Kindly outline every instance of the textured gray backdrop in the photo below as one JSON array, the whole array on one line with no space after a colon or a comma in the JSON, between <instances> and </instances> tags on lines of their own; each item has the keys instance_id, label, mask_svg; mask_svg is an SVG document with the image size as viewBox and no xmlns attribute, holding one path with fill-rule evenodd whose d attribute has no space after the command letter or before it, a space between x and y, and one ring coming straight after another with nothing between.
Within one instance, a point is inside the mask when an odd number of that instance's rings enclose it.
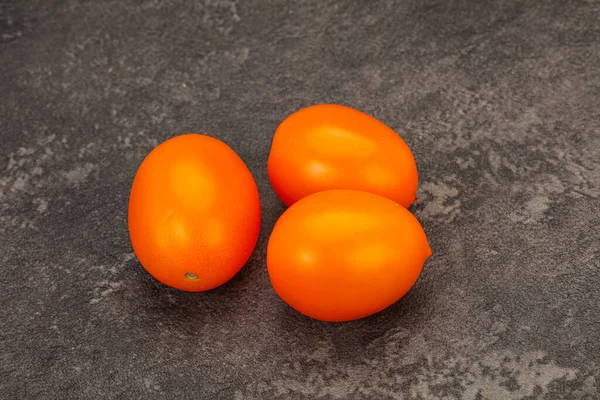
<instances>
[{"instance_id":1,"label":"textured gray backdrop","mask_svg":"<svg viewBox=\"0 0 600 400\"><path fill-rule=\"evenodd\" d=\"M114 0L108 1L0 0L0 399L134 399L599 399L600 393L600 7L599 1L344 1ZM283 208L269 185L265 168L271 137L279 121L300 107L323 102L342 103L372 114L402 135L415 152L421 177L418 202L413 208L428 233L433 251L416 286L402 301L376 316L348 324L326 324L302 317L281 302L270 287L263 260L269 232ZM226 141L248 164L260 187L264 217L257 250L243 271L225 286L202 295L167 289L147 275L135 259L128 240L126 210L129 187L140 161L157 143L182 132L204 132Z\"/></svg>"}]
</instances>

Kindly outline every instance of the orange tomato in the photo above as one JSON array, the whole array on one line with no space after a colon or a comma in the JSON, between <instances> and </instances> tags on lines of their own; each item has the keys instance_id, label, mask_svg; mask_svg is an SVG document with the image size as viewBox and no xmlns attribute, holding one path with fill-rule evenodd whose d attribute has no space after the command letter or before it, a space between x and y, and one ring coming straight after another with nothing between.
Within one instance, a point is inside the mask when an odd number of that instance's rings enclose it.
<instances>
[{"instance_id":1,"label":"orange tomato","mask_svg":"<svg viewBox=\"0 0 600 400\"><path fill-rule=\"evenodd\" d=\"M409 291L419 276L424 263L431 253L426 236L419 222L409 211L395 202L381 196L362 191L330 190L313 194L299 201L285 211L275 225L268 244L267 257L267 268L273 288L286 303L301 313L316 319L333 322L354 320L376 313L393 304Z\"/></svg>"},{"instance_id":2,"label":"orange tomato","mask_svg":"<svg viewBox=\"0 0 600 400\"><path fill-rule=\"evenodd\" d=\"M329 189L347 189L362 190L381 195L390 199L405 207L410 206L414 200L418 184L418 173L413 155L406 143L390 128L376 119L356 109L334 104L323 104L308 107L293 113L280 124L274 135L268 162L268 173L273 188L282 201L288 206L310 194Z\"/></svg>"},{"instance_id":3,"label":"orange tomato","mask_svg":"<svg viewBox=\"0 0 600 400\"><path fill-rule=\"evenodd\" d=\"M169 286L188 291L204 291L217 287L232 278L248 260L256 244L259 233L261 216L259 195L255 181L245 164L231 148L217 139L198 134L184 134L165 141L157 147L145 158L135 176L130 195L128 214L128 223L131 242L135 253L143 267L155 278Z\"/></svg>"}]
</instances>

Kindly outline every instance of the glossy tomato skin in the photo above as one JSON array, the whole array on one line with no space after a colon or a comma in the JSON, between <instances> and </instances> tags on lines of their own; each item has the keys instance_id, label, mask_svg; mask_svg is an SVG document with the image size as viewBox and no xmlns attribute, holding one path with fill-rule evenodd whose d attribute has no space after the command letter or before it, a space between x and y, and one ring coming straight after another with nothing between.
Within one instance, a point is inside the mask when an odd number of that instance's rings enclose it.
<instances>
[{"instance_id":1,"label":"glossy tomato skin","mask_svg":"<svg viewBox=\"0 0 600 400\"><path fill-rule=\"evenodd\" d=\"M315 193L302 199L287 209L275 225L268 244L267 257L267 268L273 288L286 303L301 313L316 319L333 322L349 321L365 317L385 309L405 295L418 279L424 263L431 253L425 233L417 219L405 208L382 196L360 191L332 190Z\"/></svg>"},{"instance_id":2,"label":"glossy tomato skin","mask_svg":"<svg viewBox=\"0 0 600 400\"><path fill-rule=\"evenodd\" d=\"M128 211L128 225L132 247L141 264L153 277L170 286L183 290L196 292L212 289L230 280L245 264L253 251L259 234L261 213L259 195L256 184L249 170L237 154L223 142L208 136L197 134L184 134L170 139L159 145L144 159L135 176L131 190Z\"/></svg>"},{"instance_id":3,"label":"glossy tomato skin","mask_svg":"<svg viewBox=\"0 0 600 400\"><path fill-rule=\"evenodd\" d=\"M402 138L382 122L360 111L346 106L331 104L319 104L302 109L287 117L279 126L274 135L268 162L268 173L273 188L282 201L289 206L307 195L325 190L336 189L349 189L366 191L384 196L406 207L410 206L416 197L418 182L418 172L413 154Z\"/></svg>"}]
</instances>

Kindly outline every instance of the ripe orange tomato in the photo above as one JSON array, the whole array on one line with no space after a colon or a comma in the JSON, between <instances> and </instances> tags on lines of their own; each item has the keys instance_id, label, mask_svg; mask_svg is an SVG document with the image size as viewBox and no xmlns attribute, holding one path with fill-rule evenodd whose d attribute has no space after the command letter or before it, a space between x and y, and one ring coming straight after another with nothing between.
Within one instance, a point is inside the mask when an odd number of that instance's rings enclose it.
<instances>
[{"instance_id":1,"label":"ripe orange tomato","mask_svg":"<svg viewBox=\"0 0 600 400\"><path fill-rule=\"evenodd\" d=\"M268 161L268 173L273 188L282 201L288 206L310 194L329 189L347 189L362 190L381 195L390 199L408 208L416 198L415 194L418 186L418 173L413 155L406 143L390 128L376 119L356 109L334 104L323 104L308 107L293 113L282 122L275 132Z\"/></svg>"},{"instance_id":2,"label":"ripe orange tomato","mask_svg":"<svg viewBox=\"0 0 600 400\"><path fill-rule=\"evenodd\" d=\"M256 244L259 233L261 213L259 195L256 184L248 168L235 152L223 142L205 135L195 134L184 134L165 141L157 147L144 159L135 176L130 195L128 214L129 233L134 252L143 266L153 277L170 286L187 291L204 291L217 287L232 278L248 260Z\"/></svg>"},{"instance_id":3,"label":"ripe orange tomato","mask_svg":"<svg viewBox=\"0 0 600 400\"><path fill-rule=\"evenodd\" d=\"M301 313L316 319L334 322L354 320L376 313L391 305L408 292L419 276L425 260L432 254L426 236L419 222L408 210L387 198L366 192L345 190L331 190L317 193L304 198L286 210L275 225L268 244L267 257L267 268L273 288L286 303Z\"/></svg>"}]
</instances>

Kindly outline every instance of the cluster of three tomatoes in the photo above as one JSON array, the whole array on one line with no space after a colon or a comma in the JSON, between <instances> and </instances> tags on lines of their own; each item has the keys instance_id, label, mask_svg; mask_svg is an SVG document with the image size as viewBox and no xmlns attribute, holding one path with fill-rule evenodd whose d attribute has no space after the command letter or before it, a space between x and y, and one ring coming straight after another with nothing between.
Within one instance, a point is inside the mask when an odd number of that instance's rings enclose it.
<instances>
[{"instance_id":1,"label":"cluster of three tomatoes","mask_svg":"<svg viewBox=\"0 0 600 400\"><path fill-rule=\"evenodd\" d=\"M349 321L376 313L396 302L414 285L431 250L421 224L407 209L416 198L418 175L414 156L405 142L388 126L363 112L342 105L324 104L301 109L284 119L274 134L268 161L269 181L280 199L289 207L278 219L269 238L266 261L269 276L274 290L287 304L303 314L325 321ZM205 291L224 284L239 272L253 252L259 235L261 216L260 198L256 183L245 163L232 149L220 140L202 134L183 134L165 141L150 152L141 164L134 178L129 200L128 225L133 249L142 266L155 278L167 285L186 291Z\"/></svg>"}]
</instances>

